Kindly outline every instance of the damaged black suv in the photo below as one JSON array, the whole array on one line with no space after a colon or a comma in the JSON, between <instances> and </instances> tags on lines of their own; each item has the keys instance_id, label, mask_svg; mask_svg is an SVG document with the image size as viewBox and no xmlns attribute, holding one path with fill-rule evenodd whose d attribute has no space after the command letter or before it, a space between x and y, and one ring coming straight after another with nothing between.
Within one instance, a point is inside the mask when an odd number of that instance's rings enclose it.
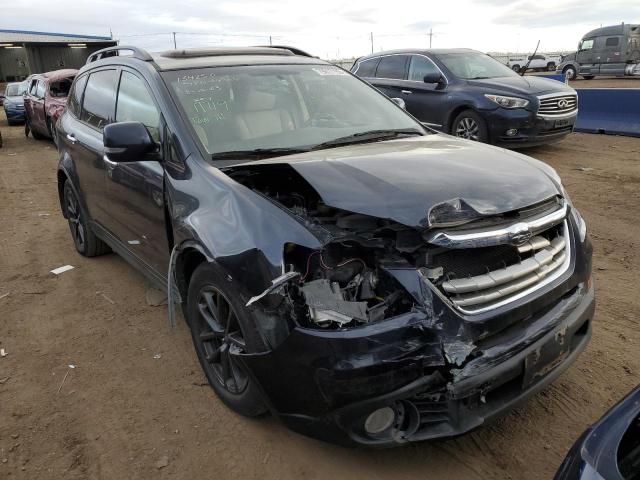
<instances>
[{"instance_id":1,"label":"damaged black suv","mask_svg":"<svg viewBox=\"0 0 640 480\"><path fill-rule=\"evenodd\" d=\"M175 51L154 55L132 47L114 47L94 53L74 81L67 109L58 122L60 202L78 252L88 257L115 251L168 291L171 323L175 305L182 306L203 369L213 389L231 409L251 417L270 411L295 431L341 444L383 446L461 434L504 412L552 381L574 361L589 340L595 300L590 278L592 250L583 219L571 203L554 169L527 156L429 131L392 101L349 73L294 49L265 47Z\"/></svg>"}]
</instances>

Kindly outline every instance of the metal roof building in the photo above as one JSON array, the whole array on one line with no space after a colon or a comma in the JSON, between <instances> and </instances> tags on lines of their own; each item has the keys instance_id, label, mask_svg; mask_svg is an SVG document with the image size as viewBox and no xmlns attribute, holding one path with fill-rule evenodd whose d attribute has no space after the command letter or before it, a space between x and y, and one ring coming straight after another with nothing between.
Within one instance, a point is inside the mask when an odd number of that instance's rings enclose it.
<instances>
[{"instance_id":1,"label":"metal roof building","mask_svg":"<svg viewBox=\"0 0 640 480\"><path fill-rule=\"evenodd\" d=\"M0 82L19 81L34 73L39 73L66 68L79 68L83 65L90 54L100 49L118 44L112 37L58 33L0 29Z\"/></svg>"}]
</instances>

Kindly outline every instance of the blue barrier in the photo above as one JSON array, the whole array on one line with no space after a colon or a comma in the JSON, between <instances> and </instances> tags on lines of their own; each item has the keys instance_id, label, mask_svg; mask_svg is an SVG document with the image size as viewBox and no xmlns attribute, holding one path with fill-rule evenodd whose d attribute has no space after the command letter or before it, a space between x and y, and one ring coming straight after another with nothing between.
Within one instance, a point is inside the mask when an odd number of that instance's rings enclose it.
<instances>
[{"instance_id":1,"label":"blue barrier","mask_svg":"<svg viewBox=\"0 0 640 480\"><path fill-rule=\"evenodd\" d=\"M540 75L541 77L550 79L562 82L562 83L566 83L566 79L564 74L546 74L544 75Z\"/></svg>"},{"instance_id":2,"label":"blue barrier","mask_svg":"<svg viewBox=\"0 0 640 480\"><path fill-rule=\"evenodd\" d=\"M594 133L599 133L640 137L640 89L630 89L624 88L610 89L588 88L586 89L577 89L578 94L579 110L574 130L579 132Z\"/></svg>"}]
</instances>

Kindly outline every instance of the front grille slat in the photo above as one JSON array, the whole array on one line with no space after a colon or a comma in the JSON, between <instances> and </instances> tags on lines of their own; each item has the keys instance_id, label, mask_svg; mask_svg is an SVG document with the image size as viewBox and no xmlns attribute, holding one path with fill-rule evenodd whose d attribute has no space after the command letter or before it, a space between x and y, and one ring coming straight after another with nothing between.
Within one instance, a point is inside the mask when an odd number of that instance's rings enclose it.
<instances>
[{"instance_id":1,"label":"front grille slat","mask_svg":"<svg viewBox=\"0 0 640 480\"><path fill-rule=\"evenodd\" d=\"M489 247L473 247L458 249L454 246L433 257L433 266L443 267L443 275L436 287L454 306L468 314L479 313L510 302L539 288L555 278L568 268L570 255L570 238L566 217L560 224L547 221L547 226L523 244L502 244Z\"/></svg>"},{"instance_id":2,"label":"front grille slat","mask_svg":"<svg viewBox=\"0 0 640 480\"><path fill-rule=\"evenodd\" d=\"M539 250L531 257L519 263L505 267L504 269L493 271L483 275L461 279L454 279L446 282L442 285L445 291L458 294L495 287L515 281L530 274L535 272L552 263L555 256L564 249L565 243L564 238L558 237L551 241L549 246Z\"/></svg>"},{"instance_id":3,"label":"front grille slat","mask_svg":"<svg viewBox=\"0 0 640 480\"><path fill-rule=\"evenodd\" d=\"M577 95L571 94L573 95L561 95L550 97L544 97L540 98L540 103L538 111L538 114L544 116L559 116L568 114L576 111L578 107L578 102Z\"/></svg>"}]
</instances>

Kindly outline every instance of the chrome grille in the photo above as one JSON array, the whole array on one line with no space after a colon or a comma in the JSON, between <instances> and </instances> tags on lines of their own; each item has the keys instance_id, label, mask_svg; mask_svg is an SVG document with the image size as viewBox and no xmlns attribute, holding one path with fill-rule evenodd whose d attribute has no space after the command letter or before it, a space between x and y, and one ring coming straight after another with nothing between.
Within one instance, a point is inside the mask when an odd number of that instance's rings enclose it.
<instances>
[{"instance_id":1,"label":"chrome grille","mask_svg":"<svg viewBox=\"0 0 640 480\"><path fill-rule=\"evenodd\" d=\"M538 114L541 116L555 117L556 116L563 116L571 113L577 111L578 107L578 100L576 94L569 94L571 95L566 95L547 97L539 97L540 103Z\"/></svg>"},{"instance_id":2,"label":"chrome grille","mask_svg":"<svg viewBox=\"0 0 640 480\"><path fill-rule=\"evenodd\" d=\"M526 246L532 255L516 263L497 270L489 271L484 274L466 278L454 279L444 282L442 286L445 292L451 295L451 299L454 305L461 307L473 307L495 301L517 292L537 283L557 269L561 267L567 257L566 249L567 243L563 235L559 235L550 241L544 237L534 237ZM522 251L520 246L517 250Z\"/></svg>"},{"instance_id":3,"label":"chrome grille","mask_svg":"<svg viewBox=\"0 0 640 480\"><path fill-rule=\"evenodd\" d=\"M430 278L434 287L458 309L467 314L481 313L506 304L534 291L561 275L570 266L570 239L565 207L541 218L517 224L530 233L528 237L514 243L504 238L504 231L511 231L509 226L471 234L477 243L475 247L471 245L472 240L455 234L451 231L445 233L453 242L434 255L430 263ZM497 239L499 243L493 243L491 239ZM560 211L565 215L558 218ZM433 272L439 273L434 278Z\"/></svg>"}]
</instances>

